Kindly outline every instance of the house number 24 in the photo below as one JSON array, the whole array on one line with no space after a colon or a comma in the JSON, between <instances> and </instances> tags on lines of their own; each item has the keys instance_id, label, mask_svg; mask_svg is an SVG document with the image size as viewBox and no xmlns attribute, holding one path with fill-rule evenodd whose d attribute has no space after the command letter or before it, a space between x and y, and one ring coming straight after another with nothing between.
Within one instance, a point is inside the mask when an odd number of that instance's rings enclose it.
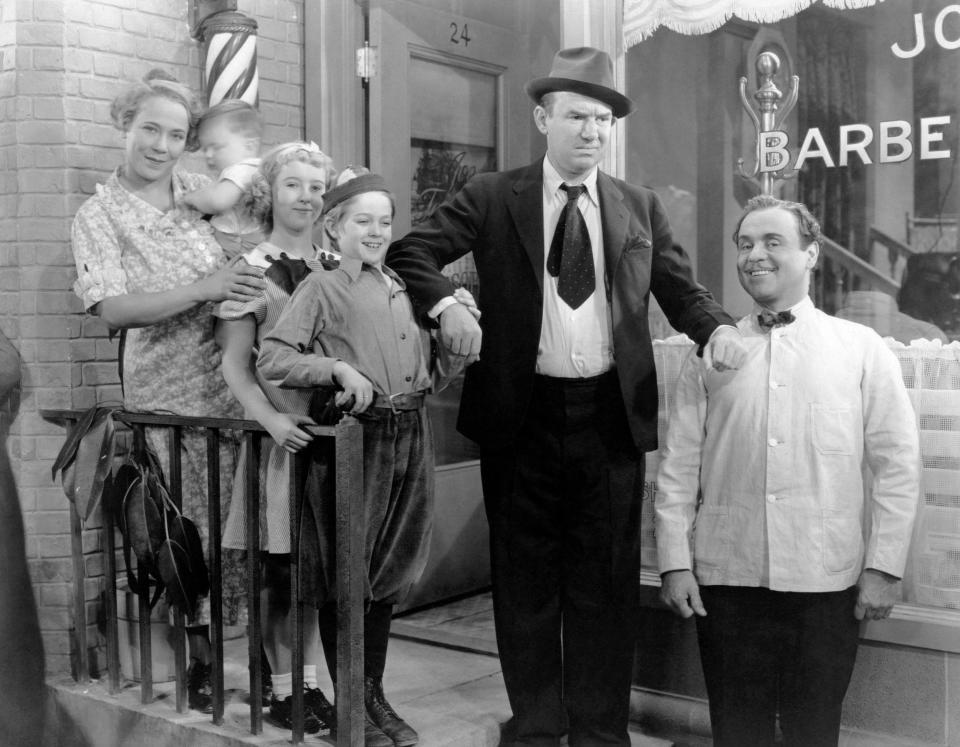
<instances>
[{"instance_id":1,"label":"house number 24","mask_svg":"<svg viewBox=\"0 0 960 747\"><path fill-rule=\"evenodd\" d=\"M451 32L450 39L451 42L458 45L462 43L465 47L469 45L471 38L469 35L468 25L463 22L462 27L455 22L451 22L450 25Z\"/></svg>"}]
</instances>

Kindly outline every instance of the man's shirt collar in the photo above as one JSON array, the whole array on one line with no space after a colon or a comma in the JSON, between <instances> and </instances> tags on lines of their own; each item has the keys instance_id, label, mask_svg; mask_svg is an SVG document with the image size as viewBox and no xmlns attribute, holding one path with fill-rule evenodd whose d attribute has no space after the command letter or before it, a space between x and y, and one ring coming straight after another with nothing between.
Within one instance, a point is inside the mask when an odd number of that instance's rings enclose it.
<instances>
[{"instance_id":1,"label":"man's shirt collar","mask_svg":"<svg viewBox=\"0 0 960 747\"><path fill-rule=\"evenodd\" d=\"M543 160L543 178L545 193L551 196L557 195L560 190L560 186L566 182L559 174L550 161L549 157L545 156ZM597 189L597 177L599 166L594 166L587 175L580 183L587 188L587 195L595 205L599 204Z\"/></svg>"}]
</instances>

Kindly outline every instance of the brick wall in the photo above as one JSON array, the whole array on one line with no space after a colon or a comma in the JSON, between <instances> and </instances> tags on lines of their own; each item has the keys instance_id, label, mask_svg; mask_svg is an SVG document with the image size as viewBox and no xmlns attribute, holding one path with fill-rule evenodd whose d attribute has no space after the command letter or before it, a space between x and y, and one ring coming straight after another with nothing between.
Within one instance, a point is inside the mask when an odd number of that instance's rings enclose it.
<instances>
[{"instance_id":1,"label":"brick wall","mask_svg":"<svg viewBox=\"0 0 960 747\"><path fill-rule=\"evenodd\" d=\"M102 322L86 316L71 288L75 275L69 239L72 215L122 158L122 136L109 119L110 100L128 83L159 66L198 90L201 82L201 48L190 36L188 2L161 0L6 0L0 3L0 236L0 329L16 344L22 356L22 386L6 405L4 425L10 424L8 442L27 532L27 552L37 598L49 673L70 671L72 571L68 504L59 486L50 481L50 466L65 437L62 428L42 420L37 411L44 408L86 408L98 401L120 401L115 346ZM266 124L264 144L299 138L303 131L302 0L239 0L239 10L257 20L261 110ZM87 581L88 620L95 620L100 581L99 539L96 519L83 532ZM195 156L183 159L188 169L203 170L202 162ZM94 626L89 626L88 641L99 644Z\"/></svg>"}]
</instances>

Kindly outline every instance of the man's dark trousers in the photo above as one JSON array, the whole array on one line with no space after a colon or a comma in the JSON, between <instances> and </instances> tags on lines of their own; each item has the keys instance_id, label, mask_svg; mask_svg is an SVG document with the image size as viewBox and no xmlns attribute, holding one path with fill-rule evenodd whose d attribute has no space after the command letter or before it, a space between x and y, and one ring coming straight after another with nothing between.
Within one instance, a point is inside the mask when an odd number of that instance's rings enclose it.
<instances>
[{"instance_id":1,"label":"man's dark trousers","mask_svg":"<svg viewBox=\"0 0 960 747\"><path fill-rule=\"evenodd\" d=\"M644 461L633 445L615 370L600 376L586 379L558 379L537 375L530 407L516 442L506 449L484 448L481 461L484 495L490 529L494 610L498 645L508 697L514 714L512 745L556 745L569 728L569 747L593 745L628 745L629 698L638 615L638 590L640 519Z\"/></svg>"},{"instance_id":2,"label":"man's dark trousers","mask_svg":"<svg viewBox=\"0 0 960 747\"><path fill-rule=\"evenodd\" d=\"M715 747L771 747L774 743L778 709L784 747L837 747L841 722L842 702L852 675L858 642L859 623L854 616L857 587L831 592L780 592L762 588L705 585L699 588L707 616L697 618L698 639L710 704L711 723Z\"/></svg>"}]
</instances>

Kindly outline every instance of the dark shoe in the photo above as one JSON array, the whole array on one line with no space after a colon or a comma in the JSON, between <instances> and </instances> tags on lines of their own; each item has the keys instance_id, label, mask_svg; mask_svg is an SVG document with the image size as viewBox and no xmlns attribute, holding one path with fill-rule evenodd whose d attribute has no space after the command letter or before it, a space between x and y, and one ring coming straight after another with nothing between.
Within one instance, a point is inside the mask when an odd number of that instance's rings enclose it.
<instances>
[{"instance_id":1,"label":"dark shoe","mask_svg":"<svg viewBox=\"0 0 960 747\"><path fill-rule=\"evenodd\" d=\"M418 743L418 734L403 720L397 714L386 700L382 689L382 678L365 677L364 684L365 705L368 716L378 728L390 738L396 747L411 747Z\"/></svg>"},{"instance_id":2,"label":"dark shoe","mask_svg":"<svg viewBox=\"0 0 960 747\"><path fill-rule=\"evenodd\" d=\"M269 714L272 721L282 728L293 729L292 706L292 696L288 696L282 700L273 697L270 702L270 709ZM329 727L321 723L310 707L304 702L304 716L303 723L304 733L325 736L330 733Z\"/></svg>"},{"instance_id":3,"label":"dark shoe","mask_svg":"<svg viewBox=\"0 0 960 747\"><path fill-rule=\"evenodd\" d=\"M331 734L336 734L336 708L327 699L323 693L319 688L314 688L304 685L304 699L305 705L309 707L325 727L329 728Z\"/></svg>"},{"instance_id":4,"label":"dark shoe","mask_svg":"<svg viewBox=\"0 0 960 747\"><path fill-rule=\"evenodd\" d=\"M364 719L364 747L395 747L393 740L371 721L370 713L365 710ZM327 702L327 706L331 709L331 721L329 722L331 726L330 736L334 739L337 735L337 728L336 711L335 707ZM325 702L327 700L318 689L312 692L318 692Z\"/></svg>"},{"instance_id":5,"label":"dark shoe","mask_svg":"<svg viewBox=\"0 0 960 747\"><path fill-rule=\"evenodd\" d=\"M372 721L369 712L365 716L364 743L364 747L395 747L394 741L375 724Z\"/></svg>"},{"instance_id":6,"label":"dark shoe","mask_svg":"<svg viewBox=\"0 0 960 747\"><path fill-rule=\"evenodd\" d=\"M189 708L208 714L213 712L213 695L211 679L212 665L205 665L196 659L192 659L187 675L188 704Z\"/></svg>"}]
</instances>

